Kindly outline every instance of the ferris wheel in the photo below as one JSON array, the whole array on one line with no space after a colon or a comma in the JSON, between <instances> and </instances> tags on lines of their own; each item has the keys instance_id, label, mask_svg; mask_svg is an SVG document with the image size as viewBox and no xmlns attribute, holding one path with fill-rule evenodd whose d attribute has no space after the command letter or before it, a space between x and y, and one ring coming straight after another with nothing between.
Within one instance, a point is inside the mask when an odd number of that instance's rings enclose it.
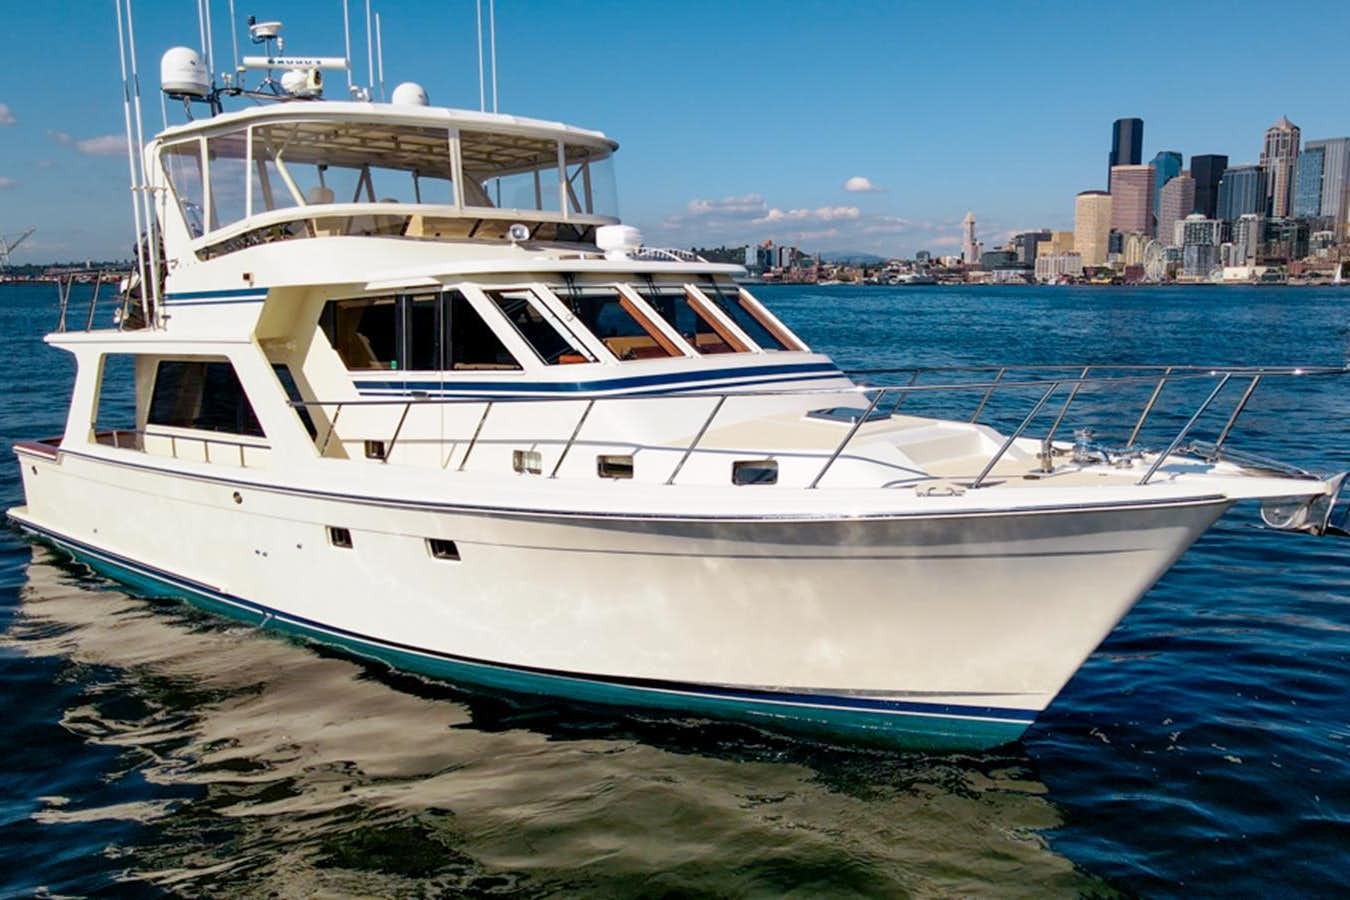
<instances>
[{"instance_id":1,"label":"ferris wheel","mask_svg":"<svg viewBox=\"0 0 1350 900\"><path fill-rule=\"evenodd\" d=\"M1166 273L1165 249L1159 241L1155 239L1149 241L1144 250L1143 261L1146 279L1155 282L1163 281Z\"/></svg>"}]
</instances>

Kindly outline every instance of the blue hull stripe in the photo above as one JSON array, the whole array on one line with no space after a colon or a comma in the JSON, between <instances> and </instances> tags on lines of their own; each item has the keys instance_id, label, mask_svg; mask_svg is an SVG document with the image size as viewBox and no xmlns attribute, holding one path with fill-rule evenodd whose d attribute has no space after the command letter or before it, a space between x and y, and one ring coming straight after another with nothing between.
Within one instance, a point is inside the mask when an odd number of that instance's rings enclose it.
<instances>
[{"instance_id":1,"label":"blue hull stripe","mask_svg":"<svg viewBox=\"0 0 1350 900\"><path fill-rule=\"evenodd\" d=\"M259 303L264 301L268 292L267 287L253 287L241 289L218 290L168 293L165 298L167 305L179 306L224 305L246 303Z\"/></svg>"},{"instance_id":2,"label":"blue hull stripe","mask_svg":"<svg viewBox=\"0 0 1350 900\"><path fill-rule=\"evenodd\" d=\"M168 587L171 593L222 614L245 619L381 661L409 671L506 690L629 707L649 706L747 719L764 724L870 738L911 746L962 748L990 747L1016 739L1036 718L1035 710L922 702L847 695L801 694L703 684L575 673L525 666L515 666L448 654L379 639L282 612L174 574L101 549L28 522L18 522L21 528L62 548L113 577L153 593Z\"/></svg>"},{"instance_id":3,"label":"blue hull stripe","mask_svg":"<svg viewBox=\"0 0 1350 900\"><path fill-rule=\"evenodd\" d=\"M793 364L721 369L701 372L681 372L588 381L558 382L461 381L453 375L443 379L416 378L356 381L355 386L362 391L378 390L471 391L491 391L546 394L577 393L638 388L681 383L685 384L776 375L844 377L832 363Z\"/></svg>"}]
</instances>

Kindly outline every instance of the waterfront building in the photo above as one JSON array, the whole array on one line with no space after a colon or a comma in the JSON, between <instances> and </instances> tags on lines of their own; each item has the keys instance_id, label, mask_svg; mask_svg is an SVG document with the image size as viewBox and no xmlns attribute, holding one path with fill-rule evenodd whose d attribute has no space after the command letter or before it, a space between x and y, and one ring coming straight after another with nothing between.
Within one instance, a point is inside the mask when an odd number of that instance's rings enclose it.
<instances>
[{"instance_id":1,"label":"waterfront building","mask_svg":"<svg viewBox=\"0 0 1350 900\"><path fill-rule=\"evenodd\" d=\"M1152 234L1153 228L1153 207L1155 171L1151 164L1143 165L1117 165L1110 170L1110 193L1112 197L1112 228L1122 234L1136 232Z\"/></svg>"},{"instance_id":2,"label":"waterfront building","mask_svg":"<svg viewBox=\"0 0 1350 900\"><path fill-rule=\"evenodd\" d=\"M1192 155L1189 172L1195 183L1194 211L1199 212L1210 218L1218 218L1217 202L1219 186L1224 173L1228 166L1229 159L1226 155L1214 154Z\"/></svg>"},{"instance_id":3,"label":"waterfront building","mask_svg":"<svg viewBox=\"0 0 1350 900\"><path fill-rule=\"evenodd\" d=\"M918 264L927 265L931 260L931 253L926 250L921 250L915 253L915 262Z\"/></svg>"},{"instance_id":4,"label":"waterfront building","mask_svg":"<svg viewBox=\"0 0 1350 900\"><path fill-rule=\"evenodd\" d=\"M1283 264L1306 257L1309 251L1309 242L1311 230L1307 222L1290 218L1269 218L1264 223L1262 240L1258 253L1258 261L1264 264Z\"/></svg>"},{"instance_id":5,"label":"waterfront building","mask_svg":"<svg viewBox=\"0 0 1350 900\"><path fill-rule=\"evenodd\" d=\"M1233 248L1229 265L1236 266L1249 266L1255 263L1264 234L1264 220L1260 216L1253 213L1247 213L1240 216L1233 224Z\"/></svg>"},{"instance_id":6,"label":"waterfront building","mask_svg":"<svg viewBox=\"0 0 1350 900\"><path fill-rule=\"evenodd\" d=\"M1124 236L1121 257L1123 263L1126 267L1143 265L1147 246L1152 240L1148 235L1140 233L1132 233Z\"/></svg>"},{"instance_id":7,"label":"waterfront building","mask_svg":"<svg viewBox=\"0 0 1350 900\"><path fill-rule=\"evenodd\" d=\"M1350 217L1350 137L1308 141L1304 148L1303 154L1321 153L1320 195L1317 216L1328 220L1338 235L1345 235L1347 221ZM1300 179L1304 170L1304 162L1302 154L1296 171Z\"/></svg>"},{"instance_id":8,"label":"waterfront building","mask_svg":"<svg viewBox=\"0 0 1350 900\"><path fill-rule=\"evenodd\" d=\"M1151 162L1155 170L1153 209L1155 216L1155 234L1157 223L1156 217L1161 201L1161 193L1165 184L1182 173L1183 169L1183 159L1182 154L1176 151L1159 151Z\"/></svg>"},{"instance_id":9,"label":"waterfront building","mask_svg":"<svg viewBox=\"0 0 1350 900\"><path fill-rule=\"evenodd\" d=\"M1110 170L1116 166L1127 165L1139 165L1142 160L1142 148L1143 120L1138 118L1121 118L1113 122L1112 137L1112 145L1108 161L1108 187L1109 189Z\"/></svg>"},{"instance_id":10,"label":"waterfront building","mask_svg":"<svg viewBox=\"0 0 1350 900\"><path fill-rule=\"evenodd\" d=\"M1037 256L1034 267L1034 276L1037 281L1044 282L1054 281L1062 277L1080 278L1083 273L1083 262L1080 254L1072 251L1066 252L1055 252Z\"/></svg>"},{"instance_id":11,"label":"waterfront building","mask_svg":"<svg viewBox=\"0 0 1350 900\"><path fill-rule=\"evenodd\" d=\"M1112 217L1112 195L1104 191L1092 190L1079 193L1075 199L1074 249L1081 257L1083 266L1101 266L1107 263Z\"/></svg>"},{"instance_id":12,"label":"waterfront building","mask_svg":"<svg viewBox=\"0 0 1350 900\"><path fill-rule=\"evenodd\" d=\"M975 226L976 222L973 211L968 211L963 220L962 262L968 265L974 265L978 263L980 250L976 238Z\"/></svg>"},{"instance_id":13,"label":"waterfront building","mask_svg":"<svg viewBox=\"0 0 1350 900\"><path fill-rule=\"evenodd\" d=\"M1074 252L1074 231L1049 231L1049 239L1037 241L1037 257L1054 253Z\"/></svg>"},{"instance_id":14,"label":"waterfront building","mask_svg":"<svg viewBox=\"0 0 1350 900\"><path fill-rule=\"evenodd\" d=\"M1220 183L1218 207L1216 218L1231 222L1235 221L1244 214L1254 214L1262 216L1266 215L1266 172L1260 165L1232 166L1225 170Z\"/></svg>"},{"instance_id":15,"label":"waterfront building","mask_svg":"<svg viewBox=\"0 0 1350 900\"><path fill-rule=\"evenodd\" d=\"M1051 232L1047 230L1019 233L1012 238L1012 244L1015 250L1017 262L1025 264L1033 264L1038 254L1038 245L1051 239Z\"/></svg>"},{"instance_id":16,"label":"waterfront building","mask_svg":"<svg viewBox=\"0 0 1350 900\"><path fill-rule=\"evenodd\" d=\"M982 252L979 259L980 266L988 271L996 268L1013 265L1018 262L1015 251L1001 249Z\"/></svg>"},{"instance_id":17,"label":"waterfront building","mask_svg":"<svg viewBox=\"0 0 1350 900\"><path fill-rule=\"evenodd\" d=\"M1160 202L1157 221L1157 237L1167 246L1179 246L1174 237L1176 224L1196 211L1196 182L1188 172L1183 172L1164 186Z\"/></svg>"},{"instance_id":18,"label":"waterfront building","mask_svg":"<svg viewBox=\"0 0 1350 900\"><path fill-rule=\"evenodd\" d=\"M1221 242L1222 224L1220 220L1206 217L1200 213L1193 213L1185 218L1180 224L1182 255L1182 275L1189 278L1207 278L1220 264L1219 249Z\"/></svg>"},{"instance_id":19,"label":"waterfront building","mask_svg":"<svg viewBox=\"0 0 1350 900\"><path fill-rule=\"evenodd\" d=\"M1267 210L1272 217L1279 218L1289 217L1291 210L1291 193L1294 169L1298 158L1301 130L1284 116L1279 119L1266 133L1260 163L1267 172L1266 188Z\"/></svg>"}]
</instances>

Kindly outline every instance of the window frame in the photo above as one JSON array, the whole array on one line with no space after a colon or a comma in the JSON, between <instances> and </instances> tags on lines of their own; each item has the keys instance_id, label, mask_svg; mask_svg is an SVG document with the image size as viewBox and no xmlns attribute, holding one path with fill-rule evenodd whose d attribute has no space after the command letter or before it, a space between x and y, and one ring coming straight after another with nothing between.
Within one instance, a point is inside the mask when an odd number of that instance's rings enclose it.
<instances>
[{"instance_id":1,"label":"window frame","mask_svg":"<svg viewBox=\"0 0 1350 900\"><path fill-rule=\"evenodd\" d=\"M249 439L259 441L258 446L266 446L268 436L236 367L228 357L214 356L171 356L154 357L151 377L146 399L145 418L145 429L155 428L198 434L227 435L232 442L248 444ZM229 368L239 389L239 395L257 427L257 434L244 430L229 430L201 427L195 424L178 424L155 420L157 391L160 385L161 367L166 363L192 365L223 365ZM204 373L202 392L204 400L206 382Z\"/></svg>"}]
</instances>

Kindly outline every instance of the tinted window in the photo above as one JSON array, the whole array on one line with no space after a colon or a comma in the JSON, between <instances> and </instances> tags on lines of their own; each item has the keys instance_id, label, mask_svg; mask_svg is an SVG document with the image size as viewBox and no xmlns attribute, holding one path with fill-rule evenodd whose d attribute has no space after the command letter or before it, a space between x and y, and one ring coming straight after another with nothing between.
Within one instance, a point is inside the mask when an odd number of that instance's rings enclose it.
<instances>
[{"instance_id":1,"label":"tinted window","mask_svg":"<svg viewBox=\"0 0 1350 900\"><path fill-rule=\"evenodd\" d=\"M169 361L158 363L148 418L149 424L206 430L262 437L263 432L231 364L227 362Z\"/></svg>"},{"instance_id":2,"label":"tinted window","mask_svg":"<svg viewBox=\"0 0 1350 900\"><path fill-rule=\"evenodd\" d=\"M356 370L393 369L398 367L398 305L396 297L381 297L336 301L330 302L325 309L323 328L330 342L348 368Z\"/></svg>"},{"instance_id":3,"label":"tinted window","mask_svg":"<svg viewBox=\"0 0 1350 900\"><path fill-rule=\"evenodd\" d=\"M296 404L304 400L290 368L281 364L273 364L273 370L284 389L289 400ZM317 437L317 431L308 407L302 406L295 406L294 408L306 429L312 438Z\"/></svg>"},{"instance_id":4,"label":"tinted window","mask_svg":"<svg viewBox=\"0 0 1350 900\"><path fill-rule=\"evenodd\" d=\"M711 323L692 306L683 287L658 288L648 286L637 288L639 294L690 344L703 354L727 353L736 352L734 348L721 337Z\"/></svg>"},{"instance_id":5,"label":"tinted window","mask_svg":"<svg viewBox=\"0 0 1350 900\"><path fill-rule=\"evenodd\" d=\"M556 291L577 317L620 360L663 358L680 354L674 345L653 326L646 322L638 308L614 288L597 289L565 286Z\"/></svg>"},{"instance_id":6,"label":"tinted window","mask_svg":"<svg viewBox=\"0 0 1350 900\"><path fill-rule=\"evenodd\" d=\"M533 294L526 290L490 291L489 296L545 364L560 364L583 363L591 361L590 357L578 344L574 344L547 320L533 301Z\"/></svg>"},{"instance_id":7,"label":"tinted window","mask_svg":"<svg viewBox=\"0 0 1350 900\"><path fill-rule=\"evenodd\" d=\"M447 368L455 370L468 369L519 369L520 365L463 294L458 291L451 291L444 294L449 336L449 355Z\"/></svg>"},{"instance_id":8,"label":"tinted window","mask_svg":"<svg viewBox=\"0 0 1350 900\"><path fill-rule=\"evenodd\" d=\"M401 368L417 371L436 371L442 368L441 355L440 296L407 297L406 322L407 333L405 357Z\"/></svg>"},{"instance_id":9,"label":"tinted window","mask_svg":"<svg viewBox=\"0 0 1350 900\"><path fill-rule=\"evenodd\" d=\"M743 304L739 290L734 284L722 284L707 278L700 286L705 296L730 318L757 344L765 350L786 350L787 348L750 309Z\"/></svg>"}]
</instances>

